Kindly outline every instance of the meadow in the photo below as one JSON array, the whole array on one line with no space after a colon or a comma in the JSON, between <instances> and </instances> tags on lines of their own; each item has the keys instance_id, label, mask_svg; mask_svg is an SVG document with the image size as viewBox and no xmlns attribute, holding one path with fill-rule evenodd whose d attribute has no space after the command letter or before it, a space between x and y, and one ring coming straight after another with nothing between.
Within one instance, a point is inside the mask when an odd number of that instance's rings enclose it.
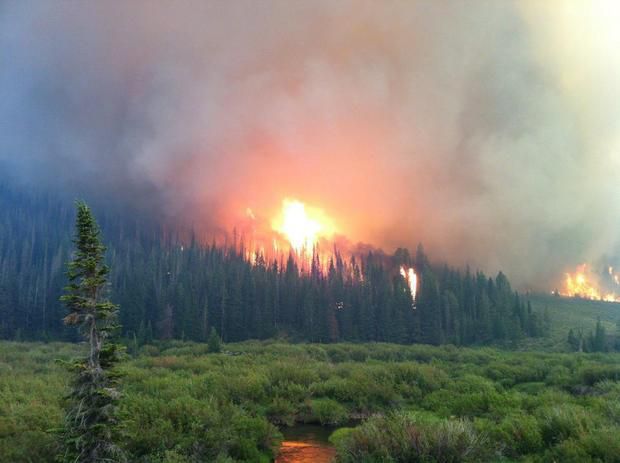
<instances>
[{"instance_id":1,"label":"meadow","mask_svg":"<svg viewBox=\"0 0 620 463\"><path fill-rule=\"evenodd\" d=\"M588 331L593 330L598 319L600 319L608 334L613 334L617 332L620 319L620 304L616 303L575 298L559 297L543 294L533 294L528 296L533 308L541 313L547 310L552 321L548 336L534 341L546 348L552 348L556 350L566 350L565 340L569 329Z\"/></svg>"},{"instance_id":2,"label":"meadow","mask_svg":"<svg viewBox=\"0 0 620 463\"><path fill-rule=\"evenodd\" d=\"M374 344L291 344L274 341L252 341L224 345L224 352L211 355L204 344L175 341L144 346L124 363L122 410L124 442L133 462L267 462L273 460L282 437L279 429L298 423L316 423L339 427L330 438L336 447L338 462L414 462L507 461L620 462L620 354L578 354L504 351L492 348L457 348L453 346ZM0 347L0 462L54 462L56 439L54 433L61 423L69 375L62 362L79 354L82 347L76 344L1 342Z\"/></svg>"}]
</instances>

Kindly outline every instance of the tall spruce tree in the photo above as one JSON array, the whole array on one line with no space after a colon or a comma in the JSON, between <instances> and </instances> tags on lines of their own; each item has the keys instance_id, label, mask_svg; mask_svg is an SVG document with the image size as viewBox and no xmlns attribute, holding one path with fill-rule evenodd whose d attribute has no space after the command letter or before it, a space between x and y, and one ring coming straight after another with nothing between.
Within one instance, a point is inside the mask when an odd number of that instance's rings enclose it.
<instances>
[{"instance_id":1,"label":"tall spruce tree","mask_svg":"<svg viewBox=\"0 0 620 463\"><path fill-rule=\"evenodd\" d=\"M76 326L88 344L88 353L86 357L75 360L71 365L74 375L71 386L63 431L63 451L59 456L58 461L77 463L122 462L126 461L124 453L117 443L119 426L117 415L118 377L113 368L119 362L120 346L110 340L118 326L116 322L118 307L106 298L108 269L104 262L105 247L101 244L99 228L88 206L79 200L76 204L77 214L74 244L76 248L73 260L68 265L67 275L69 282L61 299L70 311L64 319L66 325Z\"/></svg>"}]
</instances>

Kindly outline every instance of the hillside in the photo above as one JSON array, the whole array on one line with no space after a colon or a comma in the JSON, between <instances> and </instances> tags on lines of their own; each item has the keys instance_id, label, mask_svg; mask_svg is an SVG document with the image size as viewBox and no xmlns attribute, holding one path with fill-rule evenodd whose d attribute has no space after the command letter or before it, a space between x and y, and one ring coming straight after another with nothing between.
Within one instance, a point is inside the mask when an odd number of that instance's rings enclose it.
<instances>
[{"instance_id":1,"label":"hillside","mask_svg":"<svg viewBox=\"0 0 620 463\"><path fill-rule=\"evenodd\" d=\"M620 303L597 301L575 298L569 298L543 294L531 294L530 300L534 310L541 313L547 310L552 322L550 326L549 339L536 340L536 347L545 347L564 351L567 334L570 329L576 330L580 329L587 333L594 328L599 317L609 335L616 333L617 328L616 324L620 318Z\"/></svg>"}]
</instances>

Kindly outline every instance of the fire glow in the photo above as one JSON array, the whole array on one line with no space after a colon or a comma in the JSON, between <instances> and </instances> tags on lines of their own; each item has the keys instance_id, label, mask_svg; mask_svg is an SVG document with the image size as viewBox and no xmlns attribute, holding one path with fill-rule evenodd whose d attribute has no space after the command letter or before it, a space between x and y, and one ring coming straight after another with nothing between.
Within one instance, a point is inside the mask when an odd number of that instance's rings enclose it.
<instances>
[{"instance_id":1,"label":"fire glow","mask_svg":"<svg viewBox=\"0 0 620 463\"><path fill-rule=\"evenodd\" d=\"M564 287L560 294L564 296L573 297L577 297L585 299L612 302L620 302L620 275L614 272L614 268L610 266L600 275L593 271L591 267L586 264L580 264L573 273L566 273L564 283Z\"/></svg>"},{"instance_id":2,"label":"fire glow","mask_svg":"<svg viewBox=\"0 0 620 463\"><path fill-rule=\"evenodd\" d=\"M297 200L288 198L283 200L281 213L272 221L272 229L285 237L294 251L299 255L311 256L321 238L329 239L335 234L335 227L332 222L321 209L307 207L305 204Z\"/></svg>"},{"instance_id":3,"label":"fire glow","mask_svg":"<svg viewBox=\"0 0 620 463\"><path fill-rule=\"evenodd\" d=\"M415 303L417 291L417 275L414 269L410 267L411 268L405 269L402 265L400 268L400 274L405 280L408 284L412 299L413 303L413 307L415 310Z\"/></svg>"},{"instance_id":4,"label":"fire glow","mask_svg":"<svg viewBox=\"0 0 620 463\"><path fill-rule=\"evenodd\" d=\"M356 257L360 254L367 253L371 248L364 245L352 245L344 236L340 235L334 221L321 209L304 203L296 199L286 198L281 202L281 207L270 220L264 220L261 216L249 207L245 209L246 227L242 228L242 247L245 257L252 263L278 262L282 266L284 261L292 256L300 273L318 272L326 274L332 266L340 267L349 278L364 280L364 268L357 265ZM406 283L406 289L411 294L412 308L415 309L419 278L413 267L402 265L399 267L399 273ZM375 254L375 258L382 259L385 264L390 265L389 260L379 249ZM341 310L344 305L339 301L335 306Z\"/></svg>"},{"instance_id":5,"label":"fire glow","mask_svg":"<svg viewBox=\"0 0 620 463\"><path fill-rule=\"evenodd\" d=\"M242 252L246 259L252 263L276 263L281 266L290 256L294 259L300 272L310 272L314 268L325 272L331 263L335 262L336 258L351 258L355 252L348 245L348 241L338 234L339 230L336 226L336 222L321 209L287 196L269 217L250 207L246 207L242 218L236 222L231 248ZM228 238L224 235L224 241Z\"/></svg>"}]
</instances>

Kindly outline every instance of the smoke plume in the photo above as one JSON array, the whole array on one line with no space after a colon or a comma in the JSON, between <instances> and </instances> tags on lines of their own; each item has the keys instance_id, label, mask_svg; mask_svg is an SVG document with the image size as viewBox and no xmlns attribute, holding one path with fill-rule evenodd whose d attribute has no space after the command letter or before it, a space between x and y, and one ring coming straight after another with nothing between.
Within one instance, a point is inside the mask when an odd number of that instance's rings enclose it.
<instances>
[{"instance_id":1,"label":"smoke plume","mask_svg":"<svg viewBox=\"0 0 620 463\"><path fill-rule=\"evenodd\" d=\"M620 223L620 54L620 9L613 1L561 2L466 0L445 1L285 0L190 1L28 2L16 0L0 4L0 168L27 186L35 184L76 194L91 193L111 195L158 211L169 219L213 230L228 229L247 208L270 218L284 197L295 197L324 209L347 238L391 249L423 242L433 257L458 265L468 264L493 272L501 268L523 288L544 289L568 267L617 252Z\"/></svg>"}]
</instances>

